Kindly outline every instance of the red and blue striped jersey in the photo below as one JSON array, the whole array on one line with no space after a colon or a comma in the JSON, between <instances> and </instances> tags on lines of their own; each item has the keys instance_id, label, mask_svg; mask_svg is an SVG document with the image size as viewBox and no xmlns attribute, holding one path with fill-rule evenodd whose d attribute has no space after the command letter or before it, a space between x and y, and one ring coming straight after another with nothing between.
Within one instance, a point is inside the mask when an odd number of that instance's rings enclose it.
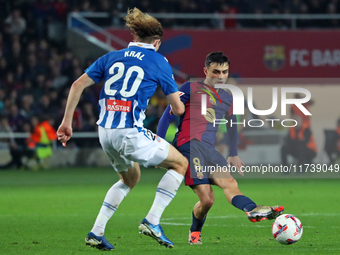
<instances>
[{"instance_id":1,"label":"red and blue striped jersey","mask_svg":"<svg viewBox=\"0 0 340 255\"><path fill-rule=\"evenodd\" d=\"M223 89L219 89L217 94L213 92L207 95L206 114L202 116L202 94L206 94L205 90L216 91L208 85L201 82L185 82L180 89L180 97L185 106L185 113L180 118L180 122L177 133L174 140L174 144L177 148L193 139L197 139L206 145L214 147L216 136L218 129L218 124L214 124L214 120L224 118L228 121L227 125L229 142L230 142L230 156L237 156L237 129L236 125L229 126L231 119L235 124L236 120L236 116L232 114L233 104L233 96ZM157 135L158 135L164 138L168 127L174 116L169 113L170 109L169 105L160 120L159 123Z\"/></svg>"}]
</instances>

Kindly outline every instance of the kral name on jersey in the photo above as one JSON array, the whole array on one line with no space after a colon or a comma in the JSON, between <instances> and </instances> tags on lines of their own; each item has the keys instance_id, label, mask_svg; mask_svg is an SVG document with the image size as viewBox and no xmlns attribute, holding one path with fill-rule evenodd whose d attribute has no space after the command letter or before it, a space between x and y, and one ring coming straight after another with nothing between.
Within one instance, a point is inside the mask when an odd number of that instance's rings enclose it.
<instances>
[{"instance_id":1,"label":"kral name on jersey","mask_svg":"<svg viewBox=\"0 0 340 255\"><path fill-rule=\"evenodd\" d=\"M109 99L108 98L106 106L107 104L106 110L109 111L129 112L131 111L131 101L115 100Z\"/></svg>"},{"instance_id":2,"label":"kral name on jersey","mask_svg":"<svg viewBox=\"0 0 340 255\"><path fill-rule=\"evenodd\" d=\"M140 60L143 60L143 58L145 55L140 52L130 51L126 51L124 55L124 57L134 57Z\"/></svg>"}]
</instances>

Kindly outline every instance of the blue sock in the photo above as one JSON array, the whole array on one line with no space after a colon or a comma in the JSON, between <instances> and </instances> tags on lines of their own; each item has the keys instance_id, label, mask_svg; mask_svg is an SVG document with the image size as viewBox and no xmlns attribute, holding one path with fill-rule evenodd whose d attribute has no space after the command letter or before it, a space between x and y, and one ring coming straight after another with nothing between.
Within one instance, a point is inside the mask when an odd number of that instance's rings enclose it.
<instances>
[{"instance_id":1,"label":"blue sock","mask_svg":"<svg viewBox=\"0 0 340 255\"><path fill-rule=\"evenodd\" d=\"M194 212L192 212L192 224L190 230L191 232L200 231L201 231L202 228L206 219L206 217L202 220L197 219L194 214Z\"/></svg>"},{"instance_id":2,"label":"blue sock","mask_svg":"<svg viewBox=\"0 0 340 255\"><path fill-rule=\"evenodd\" d=\"M232 205L239 209L244 211L245 212L253 210L256 206L257 207L256 203L255 203L249 198L243 195L237 195L233 197L232 201Z\"/></svg>"}]
</instances>

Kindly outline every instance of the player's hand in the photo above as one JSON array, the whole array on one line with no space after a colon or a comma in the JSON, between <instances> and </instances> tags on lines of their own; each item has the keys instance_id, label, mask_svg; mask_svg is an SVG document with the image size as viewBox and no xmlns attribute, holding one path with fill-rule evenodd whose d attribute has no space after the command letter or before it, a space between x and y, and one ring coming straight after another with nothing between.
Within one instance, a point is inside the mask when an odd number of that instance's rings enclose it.
<instances>
[{"instance_id":1,"label":"player's hand","mask_svg":"<svg viewBox=\"0 0 340 255\"><path fill-rule=\"evenodd\" d=\"M170 104L170 112L169 110L170 115L173 115L172 106Z\"/></svg>"},{"instance_id":2,"label":"player's hand","mask_svg":"<svg viewBox=\"0 0 340 255\"><path fill-rule=\"evenodd\" d=\"M59 127L57 131L58 142L59 140L65 148L66 146L66 142L71 138L72 134L72 127L69 125L68 125L62 123Z\"/></svg>"},{"instance_id":3,"label":"player's hand","mask_svg":"<svg viewBox=\"0 0 340 255\"><path fill-rule=\"evenodd\" d=\"M238 173L242 176L244 176L244 174L241 170L241 167L246 165L244 164L245 163L241 160L239 156L235 156L233 157L228 157L227 162L227 163L230 168L231 164L234 166L235 166L238 171Z\"/></svg>"}]
</instances>

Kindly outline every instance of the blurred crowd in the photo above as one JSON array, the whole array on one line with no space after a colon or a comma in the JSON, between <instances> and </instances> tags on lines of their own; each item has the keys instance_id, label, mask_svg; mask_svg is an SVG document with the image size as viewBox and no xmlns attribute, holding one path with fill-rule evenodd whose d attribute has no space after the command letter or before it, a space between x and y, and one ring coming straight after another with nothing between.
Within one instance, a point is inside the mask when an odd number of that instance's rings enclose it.
<instances>
[{"instance_id":1,"label":"blurred crowd","mask_svg":"<svg viewBox=\"0 0 340 255\"><path fill-rule=\"evenodd\" d=\"M157 1L145 0L119 0L115 1L103 0L87 0L83 1L68 1L70 11L87 13L90 12L107 12L111 16L104 21L102 18L100 25L113 26L124 26L124 20L118 17L118 13L124 13L129 8L137 7L144 12L153 13L210 13L233 14L336 14L340 13L340 4L338 0L263 0L259 1L247 0L161 0ZM241 28L267 28L286 29L291 27L291 20L265 20L261 19L251 20L242 20L228 19L223 22L226 29ZM176 19L169 18L165 19L159 19L164 27L204 27L221 28L221 24L215 20L181 19ZM336 28L340 27L340 21L336 19L332 20L297 20L296 26L300 28L311 28L309 27L320 28L325 27L332 28Z\"/></svg>"},{"instance_id":2,"label":"blurred crowd","mask_svg":"<svg viewBox=\"0 0 340 255\"><path fill-rule=\"evenodd\" d=\"M69 89L72 82L80 76L94 60L86 59L83 64L66 46L66 42L56 42L48 39L48 28L49 22L66 22L67 5L64 0L56 1L0 1L0 115L7 118L10 130L14 132L32 132L35 127L31 118L38 116L44 119L48 119L52 126L57 129L63 114ZM75 113L73 131L96 131L97 107L97 100L101 89L99 85L90 87L86 90Z\"/></svg>"},{"instance_id":3,"label":"blurred crowd","mask_svg":"<svg viewBox=\"0 0 340 255\"><path fill-rule=\"evenodd\" d=\"M149 0L135 1L136 0L125 1L121 0L111 4L109 0L98 1L97 8L95 4L91 5L89 0L87 5L94 10L111 12L112 20L112 25L117 25L122 24L122 20L119 24L116 17L117 13L124 12L129 7L135 6L146 12L153 13L210 13L233 14L336 14L340 13L340 4L338 0L263 0L259 1L247 0L161 0L154 3ZM291 27L291 20L265 20L261 19L251 20L243 20L227 19L223 22L226 29L241 28L277 28L285 29ZM184 26L189 27L222 27L216 21L212 21L192 19L160 19L164 27ZM318 27L316 28L326 27L335 28L340 26L340 20L297 20L297 27L303 28ZM84 11L81 6L75 10Z\"/></svg>"},{"instance_id":4,"label":"blurred crowd","mask_svg":"<svg viewBox=\"0 0 340 255\"><path fill-rule=\"evenodd\" d=\"M37 115L46 115L56 123L60 122L65 106L69 88L73 81L79 77L87 66L92 63L92 59L83 63L70 51L58 45L52 45L44 38L38 38L34 39L25 36L25 30L21 34L8 32L0 29L0 115L7 115L12 130L17 132L24 131L23 127L26 122L29 122L31 117ZM100 91L99 86L93 86L86 90L77 110L76 113L74 126L75 130L91 131L95 131L96 107L97 101Z\"/></svg>"},{"instance_id":5,"label":"blurred crowd","mask_svg":"<svg viewBox=\"0 0 340 255\"><path fill-rule=\"evenodd\" d=\"M94 59L87 59L83 62L67 48L65 40L57 41L49 40L49 25L53 23L63 24L66 31L67 13L71 11L80 12L107 12L111 14L110 25L121 25L122 20L115 18L117 14L135 6L145 12L206 13L339 13L340 1L336 0L264 0L260 1L240 0L163 0L156 1L144 0L118 0L114 1L104 0L75 0L71 1L61 0L28 0L14 1L0 0L0 115L6 117L12 131L17 132L30 132L33 128L31 118L38 115L47 117L53 127L57 129L63 114L69 89L73 81L78 78ZM96 131L97 127L95 123L98 115L97 102L102 84L97 84L86 89L82 96L74 117L74 131ZM167 103L162 92L157 91L152 99L146 113L148 117L145 124L147 128L155 131L157 123ZM249 26L258 27L271 26L270 21L263 21L259 20L250 22ZM188 21L161 20L165 26L180 25L176 22L189 22L183 25L197 25L198 23L193 24ZM227 20L226 27L235 27L240 25L237 21ZM339 26L335 21L334 26Z\"/></svg>"},{"instance_id":6,"label":"blurred crowd","mask_svg":"<svg viewBox=\"0 0 340 255\"><path fill-rule=\"evenodd\" d=\"M15 132L30 132L34 130L33 118L37 116L48 120L56 130L62 119L70 86L94 60L89 58L82 62L66 46L66 41L58 42L49 40L47 28L49 22L66 22L66 13L72 1L66 2L62 0L54 1L21 1L19 5L5 1L0 1L0 25L0 117L7 118L8 127L1 128ZM99 83L86 89L83 94L74 116L73 132L79 131L88 132L97 131L98 108L97 103L101 89L103 83ZM155 131L158 120L167 103L163 94L157 90L156 96L151 100L151 104L147 111L147 115L152 116L147 122L146 126ZM78 139L77 146L88 142ZM77 4L72 8L77 8Z\"/></svg>"}]
</instances>

